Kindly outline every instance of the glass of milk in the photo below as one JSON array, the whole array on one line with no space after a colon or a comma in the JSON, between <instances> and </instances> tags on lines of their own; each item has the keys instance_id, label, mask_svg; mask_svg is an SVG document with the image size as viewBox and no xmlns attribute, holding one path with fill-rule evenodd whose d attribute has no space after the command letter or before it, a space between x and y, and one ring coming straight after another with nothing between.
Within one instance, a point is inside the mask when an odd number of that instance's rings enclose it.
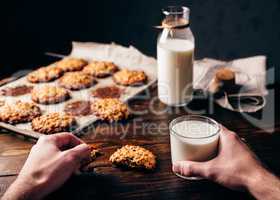
<instances>
[{"instance_id":1,"label":"glass of milk","mask_svg":"<svg viewBox=\"0 0 280 200\"><path fill-rule=\"evenodd\" d=\"M190 102L192 98L193 67L195 42L194 41L194 37L189 26L189 16L190 10L186 7L170 6L162 11L166 18L162 21L162 33L158 36L157 51L158 73L158 94L160 101L170 106L183 106Z\"/></svg>"},{"instance_id":2,"label":"glass of milk","mask_svg":"<svg viewBox=\"0 0 280 200\"><path fill-rule=\"evenodd\" d=\"M200 162L207 161L215 157L217 153L218 147L220 128L219 124L214 120L210 118L198 115L185 115L172 120L169 126L170 134L170 139L171 153L172 163L179 161L196 161ZM201 179L198 177L186 177L176 174L181 177L187 179Z\"/></svg>"}]
</instances>

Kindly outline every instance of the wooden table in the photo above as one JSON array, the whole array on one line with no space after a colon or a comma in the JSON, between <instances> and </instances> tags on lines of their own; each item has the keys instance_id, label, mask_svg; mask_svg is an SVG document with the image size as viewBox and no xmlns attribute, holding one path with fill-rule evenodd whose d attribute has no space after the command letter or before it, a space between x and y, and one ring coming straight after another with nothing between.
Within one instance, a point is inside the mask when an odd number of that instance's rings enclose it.
<instances>
[{"instance_id":1,"label":"wooden table","mask_svg":"<svg viewBox=\"0 0 280 200\"><path fill-rule=\"evenodd\" d=\"M84 141L101 149L104 155L98 158L95 163L95 173L88 173L73 177L60 189L56 192L50 195L49 199L169 199L249 199L253 198L246 193L232 191L208 181L187 181L179 178L171 172L171 166L168 124L174 117L190 113L196 113L202 109L206 110L205 115L213 118L227 127L237 132L241 137L245 138L247 143L256 153L265 164L275 173L279 175L280 171L279 147L280 141L280 122L278 112L275 107L271 112L276 111L275 129L266 123L262 125L264 129L256 127L246 120L242 114L233 112L223 109L216 105L209 112L209 101L205 100L195 100L186 108L174 109L167 108L156 99L156 86L152 86L150 90L140 97L129 102L133 110L139 112L148 111L141 114L136 115L126 123L122 124L115 124L109 127L108 124L98 124L98 128L81 137ZM4 193L6 189L16 177L25 160L28 153L34 141L6 132L2 131L0 135L0 197ZM112 167L108 160L108 158L113 151L125 144L138 144L151 150L157 155L158 161L158 168L152 173L124 170ZM148 109L151 104L160 113L156 113ZM273 88L267 100L273 100ZM255 117L261 116L262 112L259 112L252 115ZM268 101L268 106L273 105ZM280 93L276 92L275 97ZM269 133L265 131L273 131Z\"/></svg>"}]
</instances>

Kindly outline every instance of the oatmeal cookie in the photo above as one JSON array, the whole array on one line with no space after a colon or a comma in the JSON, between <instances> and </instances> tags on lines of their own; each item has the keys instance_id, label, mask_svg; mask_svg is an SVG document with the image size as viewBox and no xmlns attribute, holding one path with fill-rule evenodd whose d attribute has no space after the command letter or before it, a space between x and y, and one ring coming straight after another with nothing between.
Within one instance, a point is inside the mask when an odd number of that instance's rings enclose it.
<instances>
[{"instance_id":1,"label":"oatmeal cookie","mask_svg":"<svg viewBox=\"0 0 280 200\"><path fill-rule=\"evenodd\" d=\"M98 99L93 102L91 107L92 109L92 111L99 119L104 120L111 122L123 120L128 118L129 114L128 108L127 105L122 102L118 99L114 98L106 98L104 99Z\"/></svg>"},{"instance_id":2,"label":"oatmeal cookie","mask_svg":"<svg viewBox=\"0 0 280 200\"><path fill-rule=\"evenodd\" d=\"M100 156L103 155L100 151L100 150L92 148L91 149L90 158L87 160L82 162L80 170L82 172L93 172L95 167L96 167L96 165L94 161Z\"/></svg>"},{"instance_id":3,"label":"oatmeal cookie","mask_svg":"<svg viewBox=\"0 0 280 200\"><path fill-rule=\"evenodd\" d=\"M234 82L235 76L235 75L234 71L228 68L224 67L222 68L217 70L215 77L218 81L229 81Z\"/></svg>"},{"instance_id":4,"label":"oatmeal cookie","mask_svg":"<svg viewBox=\"0 0 280 200\"><path fill-rule=\"evenodd\" d=\"M113 80L118 84L126 86L137 86L145 84L147 80L147 76L144 71L141 71L133 70L124 69L120 71L115 73L113 77Z\"/></svg>"},{"instance_id":5,"label":"oatmeal cookie","mask_svg":"<svg viewBox=\"0 0 280 200\"><path fill-rule=\"evenodd\" d=\"M54 80L60 77L63 73L63 71L57 67L50 65L52 66L42 67L32 72L27 75L27 80L32 83L47 82Z\"/></svg>"},{"instance_id":6,"label":"oatmeal cookie","mask_svg":"<svg viewBox=\"0 0 280 200\"><path fill-rule=\"evenodd\" d=\"M44 134L51 134L60 132L64 132L71 131L71 128L76 125L76 121L75 118L70 115L61 113L51 113L49 114L43 115L39 117L33 119L31 125L33 130Z\"/></svg>"},{"instance_id":7,"label":"oatmeal cookie","mask_svg":"<svg viewBox=\"0 0 280 200\"><path fill-rule=\"evenodd\" d=\"M24 122L28 122L37 117L41 115L41 111L39 107L36 105L32 103L27 102L17 101L17 102L12 104L8 104L6 103L0 110L0 121L12 124L22 123Z\"/></svg>"},{"instance_id":8,"label":"oatmeal cookie","mask_svg":"<svg viewBox=\"0 0 280 200\"><path fill-rule=\"evenodd\" d=\"M118 71L118 67L112 62L98 61L94 61L84 67L83 72L84 72L93 76L98 77L96 78L101 78L106 77L111 75L117 71Z\"/></svg>"},{"instance_id":9,"label":"oatmeal cookie","mask_svg":"<svg viewBox=\"0 0 280 200\"><path fill-rule=\"evenodd\" d=\"M231 93L238 93L240 88L239 89L238 85L235 85L235 72L231 69L227 67L224 67L217 70L214 78L211 82L209 86L209 91L216 94L216 96L221 96L224 92Z\"/></svg>"},{"instance_id":10,"label":"oatmeal cookie","mask_svg":"<svg viewBox=\"0 0 280 200\"><path fill-rule=\"evenodd\" d=\"M53 104L57 103L62 102L70 98L70 96L69 92L65 89L61 87L51 86L45 85L47 86L38 86L33 89L31 93L31 97L34 102L42 104Z\"/></svg>"},{"instance_id":11,"label":"oatmeal cookie","mask_svg":"<svg viewBox=\"0 0 280 200\"><path fill-rule=\"evenodd\" d=\"M55 63L57 67L61 69L63 72L78 71L82 70L84 66L88 64L88 62L87 61L83 59L73 58L65 58Z\"/></svg>"},{"instance_id":12,"label":"oatmeal cookie","mask_svg":"<svg viewBox=\"0 0 280 200\"><path fill-rule=\"evenodd\" d=\"M96 89L91 92L91 94L93 97L100 98L120 98L121 94L123 93L123 89L120 88L116 86L107 86L105 87L101 87Z\"/></svg>"},{"instance_id":13,"label":"oatmeal cookie","mask_svg":"<svg viewBox=\"0 0 280 200\"><path fill-rule=\"evenodd\" d=\"M90 154L90 158L91 162L94 161L97 157L101 155L101 152L97 149L92 149Z\"/></svg>"},{"instance_id":14,"label":"oatmeal cookie","mask_svg":"<svg viewBox=\"0 0 280 200\"><path fill-rule=\"evenodd\" d=\"M91 75L83 73L84 72L69 72L67 73L59 79L59 83L62 87L73 90L77 90L86 88L90 87L95 84L96 84L96 81Z\"/></svg>"},{"instance_id":15,"label":"oatmeal cookie","mask_svg":"<svg viewBox=\"0 0 280 200\"><path fill-rule=\"evenodd\" d=\"M144 148L139 146L129 145L125 145L112 154L109 159L113 164L120 166L124 166L130 168L140 168L150 170L154 169L156 166L156 156L150 151Z\"/></svg>"}]
</instances>

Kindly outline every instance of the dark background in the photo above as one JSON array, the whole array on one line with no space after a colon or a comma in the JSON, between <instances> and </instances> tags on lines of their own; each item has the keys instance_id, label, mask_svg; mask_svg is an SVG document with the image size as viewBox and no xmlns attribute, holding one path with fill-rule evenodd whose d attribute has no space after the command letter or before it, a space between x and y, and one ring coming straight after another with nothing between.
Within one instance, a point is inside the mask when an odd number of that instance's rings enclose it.
<instances>
[{"instance_id":1,"label":"dark background","mask_svg":"<svg viewBox=\"0 0 280 200\"><path fill-rule=\"evenodd\" d=\"M1 77L7 76L18 69L33 68L49 63L51 59L43 54L48 51L65 54L70 52L72 40L79 41L114 42L124 45L133 45L145 53L151 55L156 56L156 42L158 31L151 27L159 24L162 18L161 9L168 5L184 5L191 8L191 27L196 39L196 58L211 57L222 59L229 59L264 54L268 56L268 66L277 68L277 79L279 83L280 56L278 48L280 44L280 0L187 0L183 1L153 0L86 0L82 1L58 0L50 0L46 1L38 0L13 0L11 1L1 1L0 12L1 31L0 56Z\"/></svg>"}]
</instances>

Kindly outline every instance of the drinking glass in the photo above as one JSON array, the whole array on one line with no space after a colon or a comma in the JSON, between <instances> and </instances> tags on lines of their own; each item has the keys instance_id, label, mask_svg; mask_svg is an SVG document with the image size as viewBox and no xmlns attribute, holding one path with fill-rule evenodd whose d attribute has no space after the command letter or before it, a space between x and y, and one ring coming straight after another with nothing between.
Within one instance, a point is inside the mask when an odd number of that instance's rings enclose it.
<instances>
[{"instance_id":1,"label":"drinking glass","mask_svg":"<svg viewBox=\"0 0 280 200\"><path fill-rule=\"evenodd\" d=\"M179 161L195 161L200 162L207 161L215 157L217 153L218 147L219 136L221 129L219 124L214 120L208 117L203 116L199 115L185 115L177 118L171 121L169 125L170 137L170 142L172 163ZM175 174L178 176L187 179L202 179L199 177L186 177L179 174ZM180 122L180 126L178 125Z\"/></svg>"}]
</instances>

